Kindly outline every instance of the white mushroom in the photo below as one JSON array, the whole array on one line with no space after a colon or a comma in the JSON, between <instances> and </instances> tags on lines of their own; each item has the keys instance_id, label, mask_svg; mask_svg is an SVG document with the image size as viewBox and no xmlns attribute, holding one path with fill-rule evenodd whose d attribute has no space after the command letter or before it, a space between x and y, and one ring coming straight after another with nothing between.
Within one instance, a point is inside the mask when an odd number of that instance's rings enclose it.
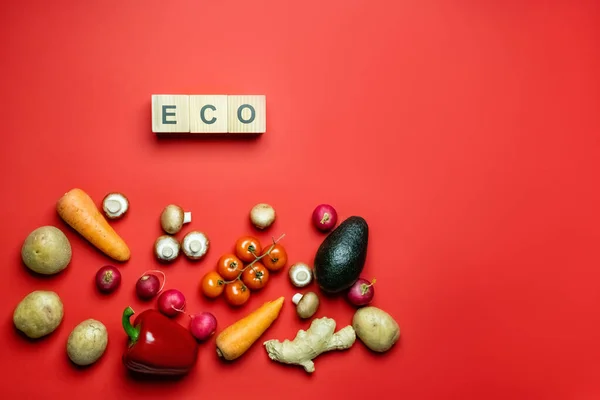
<instances>
[{"instance_id":1,"label":"white mushroom","mask_svg":"<svg viewBox=\"0 0 600 400\"><path fill-rule=\"evenodd\" d=\"M295 294L292 299L292 302L297 305L296 310L299 317L304 319L312 317L318 309L319 305L319 299L316 293L312 292L309 292L304 295L300 293Z\"/></svg>"},{"instance_id":2,"label":"white mushroom","mask_svg":"<svg viewBox=\"0 0 600 400\"><path fill-rule=\"evenodd\" d=\"M129 206L129 202L126 196L122 194L117 192L113 192L106 195L102 202L102 207L105 214L107 218L112 219L117 219L122 217L128 210Z\"/></svg>"},{"instance_id":3,"label":"white mushroom","mask_svg":"<svg viewBox=\"0 0 600 400\"><path fill-rule=\"evenodd\" d=\"M184 236L182 243L182 248L185 255L189 258L195 260L202 258L207 252L209 248L209 240L205 234L199 231L191 231Z\"/></svg>"},{"instance_id":4,"label":"white mushroom","mask_svg":"<svg viewBox=\"0 0 600 400\"><path fill-rule=\"evenodd\" d=\"M174 260L178 257L180 249L180 244L174 237L166 235L161 235L155 242L154 251L155 255L159 260L168 262Z\"/></svg>"},{"instance_id":5,"label":"white mushroom","mask_svg":"<svg viewBox=\"0 0 600 400\"><path fill-rule=\"evenodd\" d=\"M252 208L250 212L250 219L253 225L257 228L262 230L267 228L272 225L275 220L276 216L275 210L271 205L264 203L259 203Z\"/></svg>"},{"instance_id":6,"label":"white mushroom","mask_svg":"<svg viewBox=\"0 0 600 400\"><path fill-rule=\"evenodd\" d=\"M182 228L184 224L191 222L191 212L185 212L179 205L170 204L164 208L161 214L160 219L161 226L165 232L172 235L178 233Z\"/></svg>"},{"instance_id":7,"label":"white mushroom","mask_svg":"<svg viewBox=\"0 0 600 400\"><path fill-rule=\"evenodd\" d=\"M299 262L292 265L289 270L289 276L291 281L294 286L299 287L304 287L308 285L312 280L312 270L306 263Z\"/></svg>"}]
</instances>

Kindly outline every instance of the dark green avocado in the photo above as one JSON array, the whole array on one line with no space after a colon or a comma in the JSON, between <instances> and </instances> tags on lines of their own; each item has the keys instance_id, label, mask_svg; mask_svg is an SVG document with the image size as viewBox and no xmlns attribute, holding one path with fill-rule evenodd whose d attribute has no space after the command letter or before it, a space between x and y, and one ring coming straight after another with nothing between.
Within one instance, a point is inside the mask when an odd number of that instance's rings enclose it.
<instances>
[{"instance_id":1,"label":"dark green avocado","mask_svg":"<svg viewBox=\"0 0 600 400\"><path fill-rule=\"evenodd\" d=\"M318 286L326 293L338 293L351 287L359 278L366 260L368 241L368 225L364 218L357 216L351 216L338 225L322 242L315 255L313 273Z\"/></svg>"}]
</instances>

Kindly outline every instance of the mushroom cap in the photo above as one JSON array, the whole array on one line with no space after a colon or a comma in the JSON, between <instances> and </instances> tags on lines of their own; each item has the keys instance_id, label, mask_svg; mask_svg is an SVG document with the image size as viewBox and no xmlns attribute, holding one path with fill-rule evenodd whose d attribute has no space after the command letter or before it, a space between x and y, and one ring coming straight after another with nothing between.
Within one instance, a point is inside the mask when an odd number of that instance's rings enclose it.
<instances>
[{"instance_id":1,"label":"mushroom cap","mask_svg":"<svg viewBox=\"0 0 600 400\"><path fill-rule=\"evenodd\" d=\"M184 236L182 243L182 248L185 255L191 259L200 259L205 255L209 248L210 243L208 238L203 232L197 231L191 231Z\"/></svg>"},{"instance_id":2,"label":"mushroom cap","mask_svg":"<svg viewBox=\"0 0 600 400\"><path fill-rule=\"evenodd\" d=\"M302 297L298 303L296 309L298 315L302 318L309 318L313 316L316 312L319 306L319 299L316 293L312 292L309 292L302 296Z\"/></svg>"},{"instance_id":3,"label":"mushroom cap","mask_svg":"<svg viewBox=\"0 0 600 400\"><path fill-rule=\"evenodd\" d=\"M272 225L276 217L276 213L274 208L270 204L264 203L259 203L251 208L249 215L252 222L256 228L261 229L265 229Z\"/></svg>"},{"instance_id":4,"label":"mushroom cap","mask_svg":"<svg viewBox=\"0 0 600 400\"><path fill-rule=\"evenodd\" d=\"M104 198L102 202L102 206L105 216L110 219L116 219L120 218L128 211L129 207L129 201L127 197L121 193L116 192L112 192L107 194Z\"/></svg>"},{"instance_id":5,"label":"mushroom cap","mask_svg":"<svg viewBox=\"0 0 600 400\"><path fill-rule=\"evenodd\" d=\"M304 287L308 285L312 280L312 270L307 264L302 262L299 262L292 265L289 270L289 276L291 281L294 286L299 287Z\"/></svg>"},{"instance_id":6,"label":"mushroom cap","mask_svg":"<svg viewBox=\"0 0 600 400\"><path fill-rule=\"evenodd\" d=\"M176 239L171 236L166 235L162 235L156 239L154 249L155 256L159 259L163 261L171 261L177 258L179 254L180 248L180 244Z\"/></svg>"},{"instance_id":7,"label":"mushroom cap","mask_svg":"<svg viewBox=\"0 0 600 400\"><path fill-rule=\"evenodd\" d=\"M161 226L166 233L170 234L174 234L179 232L182 228L184 221L184 210L179 206L172 204L166 206L163 210L161 214L160 219Z\"/></svg>"}]
</instances>

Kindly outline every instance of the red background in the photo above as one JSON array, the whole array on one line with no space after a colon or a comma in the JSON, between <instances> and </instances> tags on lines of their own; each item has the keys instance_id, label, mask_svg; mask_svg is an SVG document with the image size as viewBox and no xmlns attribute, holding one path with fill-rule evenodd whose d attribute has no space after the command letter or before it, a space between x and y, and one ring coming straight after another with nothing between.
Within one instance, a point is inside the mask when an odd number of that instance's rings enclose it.
<instances>
[{"instance_id":1,"label":"red background","mask_svg":"<svg viewBox=\"0 0 600 400\"><path fill-rule=\"evenodd\" d=\"M378 396L407 399L596 399L600 397L598 329L600 325L598 171L600 7L593 1L314 1L142 1L12 1L0 5L2 149L3 193L0 210L3 244L1 390L7 398L36 398L61 393L65 398L294 399L321 398L357 399ZM134 298L133 283L145 270L159 267L167 273L168 285L186 293L190 312L209 310L217 315L220 330L267 300L287 296L282 315L263 338L285 339L309 324L296 319L290 300L294 291L283 273L239 311L204 299L198 293L198 281L241 234L253 233L265 240L283 233L291 261L310 261L323 237L309 225L312 208L323 201L335 205L342 217L363 215L372 228L365 277L377 277L375 304L393 315L402 328L402 339L384 356L373 355L359 342L348 351L319 356L314 375L269 361L260 343L233 364L223 364L215 356L214 339L202 346L196 372L176 383L138 382L128 378L119 360L126 340L119 323L122 309L129 304L139 312L147 306ZM158 141L151 132L150 99L154 93L267 95L267 133L253 141ZM111 296L97 295L93 282L94 271L108 261L57 218L54 202L73 186L85 189L98 203L108 191L122 191L131 198L131 213L113 225L131 246L132 260L121 266L123 285ZM193 213L191 228L205 231L213 242L208 256L196 264L183 259L162 268L152 259L152 243L159 234L158 213L169 203L178 203ZM20 245L31 230L48 223L62 228L72 242L74 256L68 269L50 279L33 276L20 263ZM64 322L53 334L35 343L23 339L12 327L12 310L25 294L41 288L58 291L65 304ZM99 318L109 328L109 346L103 358L89 369L75 369L66 358L65 343L71 328L86 318ZM256 202L273 203L279 217L269 233L255 233L246 215ZM317 315L334 317L340 326L350 323L353 310L342 298L325 299Z\"/></svg>"}]
</instances>

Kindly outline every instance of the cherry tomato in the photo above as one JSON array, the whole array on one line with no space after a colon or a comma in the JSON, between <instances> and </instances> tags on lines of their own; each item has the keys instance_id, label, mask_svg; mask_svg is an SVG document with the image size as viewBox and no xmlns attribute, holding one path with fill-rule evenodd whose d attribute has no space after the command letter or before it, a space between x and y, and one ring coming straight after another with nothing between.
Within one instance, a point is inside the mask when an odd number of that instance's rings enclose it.
<instances>
[{"instance_id":1,"label":"cherry tomato","mask_svg":"<svg viewBox=\"0 0 600 400\"><path fill-rule=\"evenodd\" d=\"M277 271L283 268L287 262L287 253L284 247L279 244L275 244L273 248L269 254L264 256L261 260L266 267L271 271ZM263 254L266 254L271 246L269 246L264 250Z\"/></svg>"},{"instance_id":2,"label":"cherry tomato","mask_svg":"<svg viewBox=\"0 0 600 400\"><path fill-rule=\"evenodd\" d=\"M235 253L239 259L245 262L251 262L255 260L261 253L262 249L261 245L258 239L252 236L241 236L237 241L235 245Z\"/></svg>"},{"instance_id":3,"label":"cherry tomato","mask_svg":"<svg viewBox=\"0 0 600 400\"><path fill-rule=\"evenodd\" d=\"M212 271L205 274L201 282L201 290L204 295L210 298L215 298L221 295L225 288L225 281L221 275L214 271Z\"/></svg>"},{"instance_id":4,"label":"cherry tomato","mask_svg":"<svg viewBox=\"0 0 600 400\"><path fill-rule=\"evenodd\" d=\"M227 284L226 283L224 292L226 300L230 305L235 306L240 306L246 303L250 296L250 289L240 280L235 281Z\"/></svg>"},{"instance_id":5,"label":"cherry tomato","mask_svg":"<svg viewBox=\"0 0 600 400\"><path fill-rule=\"evenodd\" d=\"M233 254L228 253L221 256L217 263L217 273L221 275L225 280L233 280L237 278L242 271L243 267L243 262L237 257Z\"/></svg>"},{"instance_id":6,"label":"cherry tomato","mask_svg":"<svg viewBox=\"0 0 600 400\"><path fill-rule=\"evenodd\" d=\"M259 262L255 262L253 265L246 268L242 275L242 280L245 285L252 290L258 290L264 287L267 283L269 279L269 272L265 266Z\"/></svg>"}]
</instances>

